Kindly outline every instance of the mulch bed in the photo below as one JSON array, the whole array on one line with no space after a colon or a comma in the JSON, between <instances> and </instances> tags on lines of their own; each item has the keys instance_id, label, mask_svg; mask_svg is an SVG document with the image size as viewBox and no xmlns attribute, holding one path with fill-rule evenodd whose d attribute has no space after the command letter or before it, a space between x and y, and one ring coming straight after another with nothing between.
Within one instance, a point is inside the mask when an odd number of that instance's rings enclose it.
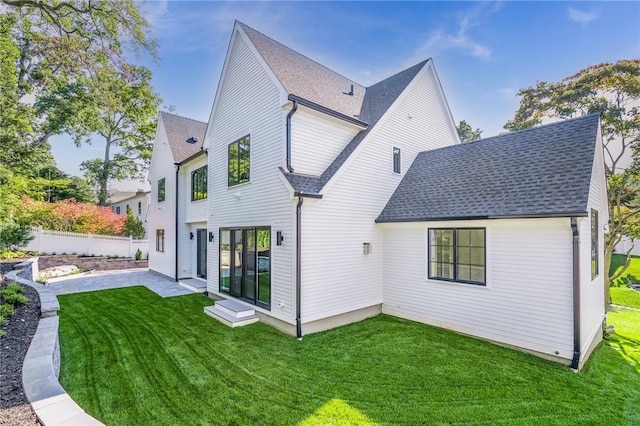
<instances>
[{"instance_id":1,"label":"mulch bed","mask_svg":"<svg viewBox=\"0 0 640 426\"><path fill-rule=\"evenodd\" d=\"M40 315L40 304L37 292L29 286L22 286L24 290L23 294L29 298L30 304L16 306L14 314L9 318L8 323L0 327L7 333L0 340L0 426L31 425L39 425L36 416L25 397L22 386L22 365L31 341L37 328ZM0 287L4 287L8 282L4 281Z\"/></svg>"}]
</instances>

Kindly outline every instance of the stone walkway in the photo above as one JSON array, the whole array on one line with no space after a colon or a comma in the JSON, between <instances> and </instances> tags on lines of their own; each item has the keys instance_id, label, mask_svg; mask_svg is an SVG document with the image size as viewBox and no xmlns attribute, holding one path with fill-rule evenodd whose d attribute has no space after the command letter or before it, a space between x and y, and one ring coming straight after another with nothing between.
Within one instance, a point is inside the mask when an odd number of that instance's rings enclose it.
<instances>
[{"instance_id":1,"label":"stone walkway","mask_svg":"<svg viewBox=\"0 0 640 426\"><path fill-rule=\"evenodd\" d=\"M193 292L181 286L176 282L164 276L151 272L146 268L140 268L136 269L94 271L87 274L73 275L56 279L45 286L49 288L57 295L135 286L143 285L163 298L191 294L193 294Z\"/></svg>"}]
</instances>

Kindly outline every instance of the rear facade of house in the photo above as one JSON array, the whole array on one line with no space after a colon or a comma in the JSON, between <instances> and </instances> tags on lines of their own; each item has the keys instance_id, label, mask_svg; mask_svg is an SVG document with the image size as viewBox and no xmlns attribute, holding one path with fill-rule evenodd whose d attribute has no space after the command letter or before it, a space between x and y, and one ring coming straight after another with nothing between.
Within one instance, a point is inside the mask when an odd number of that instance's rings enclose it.
<instances>
[{"instance_id":1,"label":"rear facade of house","mask_svg":"<svg viewBox=\"0 0 640 426\"><path fill-rule=\"evenodd\" d=\"M598 119L593 117L579 124L516 135L554 157L548 138L575 139L584 155L579 177L567 169L564 178L551 181L543 188L526 186L546 173L514 167L522 173L495 175L505 165L527 160L502 147L510 140L487 140L461 145L432 60L424 61L367 88L352 81L236 21L200 153L180 162L166 153L165 167L154 169L153 179L173 179L178 185L166 183L166 193L178 190L177 203L152 206L164 229L164 238L176 247L150 257L150 268L178 279L195 276L205 280L210 297L231 299L253 311L261 320L298 337L373 316L383 312L510 345L567 363L583 362L599 337L603 316L603 229L608 220ZM206 168L206 197L193 200L194 172ZM475 167L453 159L473 159L475 149L495 160ZM505 183L491 194L473 190L489 178ZM476 209L465 209L465 192L479 194ZM577 197L554 189L575 181ZM528 202L521 194L537 200L532 211L519 212ZM439 188L438 193L416 191L411 185ZM449 213L433 215L433 206L449 207ZM452 195L446 190L454 180L461 190Z\"/></svg>"}]
</instances>

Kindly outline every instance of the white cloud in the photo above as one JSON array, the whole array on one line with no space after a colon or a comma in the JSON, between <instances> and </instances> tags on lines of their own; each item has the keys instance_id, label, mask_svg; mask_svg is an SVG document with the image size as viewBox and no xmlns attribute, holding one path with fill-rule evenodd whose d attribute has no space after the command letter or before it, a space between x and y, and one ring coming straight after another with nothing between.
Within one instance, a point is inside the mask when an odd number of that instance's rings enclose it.
<instances>
[{"instance_id":1,"label":"white cloud","mask_svg":"<svg viewBox=\"0 0 640 426\"><path fill-rule=\"evenodd\" d=\"M594 11L584 11L576 9L570 6L567 10L569 19L575 22L586 24L596 19L599 15Z\"/></svg>"},{"instance_id":2,"label":"white cloud","mask_svg":"<svg viewBox=\"0 0 640 426\"><path fill-rule=\"evenodd\" d=\"M450 31L441 28L430 32L427 38L418 49L416 56L423 58L428 56L432 56L437 53L452 50L457 50L472 56L484 59L489 59L492 54L492 50L486 45L475 39L472 33L474 28L481 26L482 19L497 12L502 8L502 3L497 2L495 3L481 3L472 9L459 12L456 23L456 30Z\"/></svg>"}]
</instances>

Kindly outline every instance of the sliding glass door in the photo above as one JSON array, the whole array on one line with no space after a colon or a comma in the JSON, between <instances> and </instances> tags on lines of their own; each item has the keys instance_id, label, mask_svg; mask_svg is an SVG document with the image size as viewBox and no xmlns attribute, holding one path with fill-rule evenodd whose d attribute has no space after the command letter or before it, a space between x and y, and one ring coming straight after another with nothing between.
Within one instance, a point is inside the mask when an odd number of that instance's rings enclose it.
<instances>
[{"instance_id":1,"label":"sliding glass door","mask_svg":"<svg viewBox=\"0 0 640 426\"><path fill-rule=\"evenodd\" d=\"M250 227L252 228L220 228L220 291L249 302L266 308L270 308L270 299L271 289L270 282L271 260L270 246L271 242L270 234L270 228Z\"/></svg>"}]
</instances>

